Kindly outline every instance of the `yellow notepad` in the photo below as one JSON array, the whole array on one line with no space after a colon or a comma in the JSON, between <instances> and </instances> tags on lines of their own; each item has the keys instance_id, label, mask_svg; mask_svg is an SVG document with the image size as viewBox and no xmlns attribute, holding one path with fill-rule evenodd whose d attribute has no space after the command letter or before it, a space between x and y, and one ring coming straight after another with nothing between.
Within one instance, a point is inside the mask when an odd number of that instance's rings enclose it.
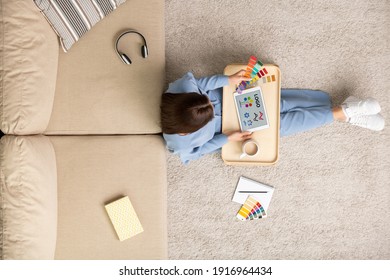
<instances>
[{"instance_id":1,"label":"yellow notepad","mask_svg":"<svg viewBox=\"0 0 390 280\"><path fill-rule=\"evenodd\" d=\"M106 205L105 206L107 212L113 225L116 232L120 241L122 241L132 237L144 231L143 230L142 226L132 205L128 196L124 197Z\"/></svg>"}]
</instances>

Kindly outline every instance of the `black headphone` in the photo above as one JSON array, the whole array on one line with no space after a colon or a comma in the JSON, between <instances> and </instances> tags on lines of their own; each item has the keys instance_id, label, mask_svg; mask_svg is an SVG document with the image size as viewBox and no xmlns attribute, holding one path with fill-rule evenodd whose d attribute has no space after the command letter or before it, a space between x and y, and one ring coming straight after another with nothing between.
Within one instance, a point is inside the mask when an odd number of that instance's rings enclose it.
<instances>
[{"instance_id":1,"label":"black headphone","mask_svg":"<svg viewBox=\"0 0 390 280\"><path fill-rule=\"evenodd\" d=\"M140 33L134 30L128 30L119 35L116 41L115 48L116 52L123 63L128 64L128 65L133 63L132 62L130 58L125 54L121 52L119 52L118 47L119 40L125 35L131 33L135 33L142 37L144 42L144 44L141 48L141 53L143 58L147 58L148 54L148 50L146 40L144 36Z\"/></svg>"}]
</instances>

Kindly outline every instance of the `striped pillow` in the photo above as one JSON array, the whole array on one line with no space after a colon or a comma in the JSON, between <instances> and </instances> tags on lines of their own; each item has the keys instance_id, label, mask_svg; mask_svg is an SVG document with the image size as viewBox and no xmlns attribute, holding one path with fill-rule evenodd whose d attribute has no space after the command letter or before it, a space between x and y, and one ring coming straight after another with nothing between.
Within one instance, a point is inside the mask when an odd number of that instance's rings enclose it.
<instances>
[{"instance_id":1,"label":"striped pillow","mask_svg":"<svg viewBox=\"0 0 390 280\"><path fill-rule=\"evenodd\" d=\"M127 0L33 0L51 25L59 37L64 51L67 52L75 42L76 42L89 30L98 22Z\"/></svg>"}]
</instances>

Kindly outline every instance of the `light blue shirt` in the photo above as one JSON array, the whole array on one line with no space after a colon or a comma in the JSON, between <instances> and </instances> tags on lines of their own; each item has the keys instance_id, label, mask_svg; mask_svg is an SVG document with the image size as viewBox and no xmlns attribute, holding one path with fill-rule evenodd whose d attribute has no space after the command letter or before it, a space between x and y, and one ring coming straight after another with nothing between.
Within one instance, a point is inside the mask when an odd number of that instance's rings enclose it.
<instances>
[{"instance_id":1,"label":"light blue shirt","mask_svg":"<svg viewBox=\"0 0 390 280\"><path fill-rule=\"evenodd\" d=\"M190 160L195 160L206 154L214 152L220 149L223 145L227 143L227 136L221 133L222 127L222 87L228 85L228 76L222 75L217 75L196 79L192 73L188 72L181 78L172 83L170 83L167 92L172 93L197 93L207 95L214 107L214 118L203 127L195 132L186 135L172 134L163 134L168 149L175 154L178 154L184 164L188 164Z\"/></svg>"}]
</instances>

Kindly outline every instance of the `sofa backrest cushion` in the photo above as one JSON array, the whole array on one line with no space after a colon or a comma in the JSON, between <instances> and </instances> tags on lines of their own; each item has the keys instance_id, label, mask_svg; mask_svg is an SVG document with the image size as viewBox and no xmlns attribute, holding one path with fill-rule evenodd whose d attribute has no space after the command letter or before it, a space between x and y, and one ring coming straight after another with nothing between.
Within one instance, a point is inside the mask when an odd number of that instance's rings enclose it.
<instances>
[{"instance_id":1,"label":"sofa backrest cushion","mask_svg":"<svg viewBox=\"0 0 390 280\"><path fill-rule=\"evenodd\" d=\"M55 153L49 138L45 136L20 136L6 135L1 138L0 143L0 259L54 259L57 231L57 174Z\"/></svg>"},{"instance_id":2,"label":"sofa backrest cushion","mask_svg":"<svg viewBox=\"0 0 390 280\"><path fill-rule=\"evenodd\" d=\"M89 30L98 22L127 0L89 0L79 1L57 0L34 0L35 3L39 8L47 19L50 24L58 35L64 51L67 52L72 46L75 43Z\"/></svg>"},{"instance_id":3,"label":"sofa backrest cushion","mask_svg":"<svg viewBox=\"0 0 390 280\"><path fill-rule=\"evenodd\" d=\"M20 0L0 0L0 117L1 130L7 134L18 134L22 135L42 133L46 128L50 119L55 91L59 47L58 38L32 1Z\"/></svg>"}]
</instances>

